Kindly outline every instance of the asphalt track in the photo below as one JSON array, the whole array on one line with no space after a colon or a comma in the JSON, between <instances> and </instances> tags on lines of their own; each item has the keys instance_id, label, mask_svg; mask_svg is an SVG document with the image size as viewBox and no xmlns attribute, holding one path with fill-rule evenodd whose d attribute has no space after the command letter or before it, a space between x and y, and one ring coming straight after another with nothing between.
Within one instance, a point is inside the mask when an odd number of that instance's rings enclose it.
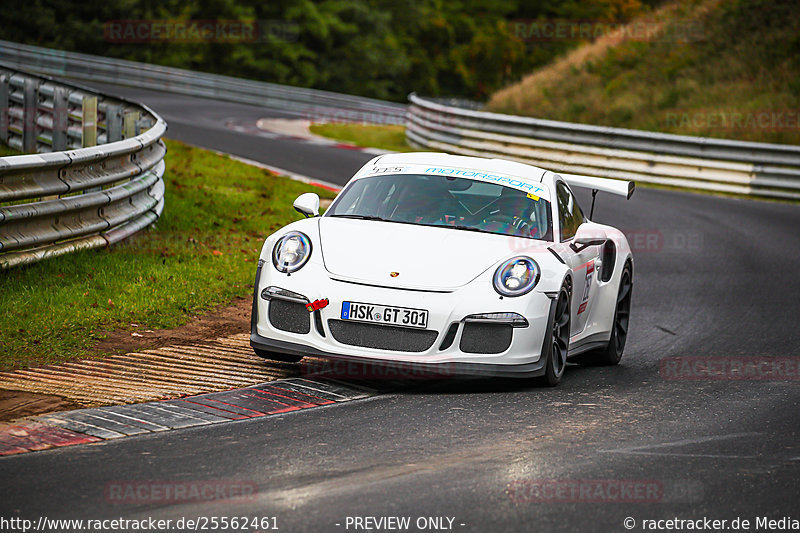
<instances>
[{"instance_id":1,"label":"asphalt track","mask_svg":"<svg viewBox=\"0 0 800 533\"><path fill-rule=\"evenodd\" d=\"M560 388L542 389L507 381L413 383L370 398L297 413L173 431L0 459L0 517L92 518L276 517L280 531L357 531L347 517L409 516L415 532L417 517L452 517L454 531L626 531L622 521L633 517L635 531L642 531L644 519L747 519L753 532L758 517L800 519L800 464L798 360L800 355L799 206L641 188L630 201L599 196L594 219L620 227L630 234L635 253L635 286L630 336L621 366L610 368L570 366ZM129 89L118 90L155 108L169 122L169 137L253 159L326 181L343 183L369 154L241 134L225 128L225 119L250 120L278 114L245 106ZM249 482L258 488L255 496L231 502L141 501L136 504L116 504L104 491L109 483L148 480L164 483L206 480ZM714 357L718 363L753 358L780 358L791 378L761 375L762 379L733 379L725 372L717 379L686 379L689 375L671 373L669 365L681 357ZM624 503L613 496L620 482L658 489L653 493L623 493Z\"/></svg>"}]
</instances>

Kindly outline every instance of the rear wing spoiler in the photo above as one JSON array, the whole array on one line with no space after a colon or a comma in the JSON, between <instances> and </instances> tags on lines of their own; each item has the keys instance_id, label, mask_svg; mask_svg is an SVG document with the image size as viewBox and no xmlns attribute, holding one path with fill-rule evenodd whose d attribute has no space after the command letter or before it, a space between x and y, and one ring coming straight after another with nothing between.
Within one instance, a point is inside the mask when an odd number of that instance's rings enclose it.
<instances>
[{"instance_id":1,"label":"rear wing spoiler","mask_svg":"<svg viewBox=\"0 0 800 533\"><path fill-rule=\"evenodd\" d=\"M567 183L571 187L586 188L595 191L601 191L626 197L627 200L632 196L635 188L635 182L623 180L570 174L559 174Z\"/></svg>"}]
</instances>

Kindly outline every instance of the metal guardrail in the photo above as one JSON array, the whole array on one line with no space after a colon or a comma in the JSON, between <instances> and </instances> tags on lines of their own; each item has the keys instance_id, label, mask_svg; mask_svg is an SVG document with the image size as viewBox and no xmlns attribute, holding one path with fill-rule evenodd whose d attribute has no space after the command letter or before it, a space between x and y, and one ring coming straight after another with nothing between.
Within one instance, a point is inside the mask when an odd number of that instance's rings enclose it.
<instances>
[{"instance_id":1,"label":"metal guardrail","mask_svg":"<svg viewBox=\"0 0 800 533\"><path fill-rule=\"evenodd\" d=\"M100 247L120 241L156 221L164 208L164 156L167 150L161 139L167 128L165 121L144 105L105 96L85 88L16 70L0 64L0 141L23 152L41 152L0 158L0 270L80 249Z\"/></svg>"},{"instance_id":2,"label":"metal guardrail","mask_svg":"<svg viewBox=\"0 0 800 533\"><path fill-rule=\"evenodd\" d=\"M0 62L31 72L86 81L110 83L241 103L246 103L291 113L320 122L329 121L386 124L404 124L406 105L386 101L319 90L280 85L130 61L43 48L0 40Z\"/></svg>"},{"instance_id":3,"label":"metal guardrail","mask_svg":"<svg viewBox=\"0 0 800 533\"><path fill-rule=\"evenodd\" d=\"M412 93L407 116L406 131L408 141L416 146L465 155L512 159L566 173L591 175L678 187L786 199L800 199L800 146L771 144L687 136L562 122L484 112L445 105Z\"/></svg>"}]
</instances>

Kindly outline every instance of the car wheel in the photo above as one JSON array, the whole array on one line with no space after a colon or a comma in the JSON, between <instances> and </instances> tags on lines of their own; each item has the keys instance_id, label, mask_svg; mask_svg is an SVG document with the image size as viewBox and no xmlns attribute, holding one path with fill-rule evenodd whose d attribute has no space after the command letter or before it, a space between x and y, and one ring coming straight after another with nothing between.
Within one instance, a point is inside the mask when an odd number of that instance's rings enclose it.
<instances>
[{"instance_id":1,"label":"car wheel","mask_svg":"<svg viewBox=\"0 0 800 533\"><path fill-rule=\"evenodd\" d=\"M304 357L298 355L280 354L257 349L254 349L255 354L260 357L271 360L289 363L295 363L300 361Z\"/></svg>"},{"instance_id":2,"label":"car wheel","mask_svg":"<svg viewBox=\"0 0 800 533\"><path fill-rule=\"evenodd\" d=\"M566 285L560 289L551 326L551 339L545 365L545 374L539 378L539 385L552 387L559 384L563 375L566 365L570 334L571 317L570 310L570 295Z\"/></svg>"},{"instance_id":3,"label":"car wheel","mask_svg":"<svg viewBox=\"0 0 800 533\"><path fill-rule=\"evenodd\" d=\"M619 363L622 357L626 342L629 324L632 292L632 277L630 264L626 264L621 275L619 289L616 302L614 319L610 340L604 348L586 353L575 358L576 362L594 365L615 365Z\"/></svg>"}]
</instances>

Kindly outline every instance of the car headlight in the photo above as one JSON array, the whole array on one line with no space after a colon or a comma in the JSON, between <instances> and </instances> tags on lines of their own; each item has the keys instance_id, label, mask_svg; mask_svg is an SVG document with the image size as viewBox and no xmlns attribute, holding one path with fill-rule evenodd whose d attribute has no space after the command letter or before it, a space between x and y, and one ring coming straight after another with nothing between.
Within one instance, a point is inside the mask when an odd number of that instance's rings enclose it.
<instances>
[{"instance_id":1,"label":"car headlight","mask_svg":"<svg viewBox=\"0 0 800 533\"><path fill-rule=\"evenodd\" d=\"M511 297L524 295L536 286L540 277L540 269L538 265L534 260L527 257L516 257L506 261L498 267L494 275L493 282L494 287L497 292L502 295Z\"/></svg>"},{"instance_id":2,"label":"car headlight","mask_svg":"<svg viewBox=\"0 0 800 533\"><path fill-rule=\"evenodd\" d=\"M290 273L298 270L307 262L312 250L311 242L307 235L300 232L293 231L286 234L277 241L273 249L272 257L273 263L276 269L281 272Z\"/></svg>"}]
</instances>

